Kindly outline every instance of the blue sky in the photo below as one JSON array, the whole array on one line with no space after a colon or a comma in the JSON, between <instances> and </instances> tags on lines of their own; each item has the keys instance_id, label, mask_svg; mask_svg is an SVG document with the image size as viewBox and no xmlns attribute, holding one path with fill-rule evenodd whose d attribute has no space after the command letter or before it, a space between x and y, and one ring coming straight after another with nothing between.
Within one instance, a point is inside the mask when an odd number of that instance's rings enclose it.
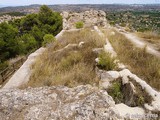
<instances>
[{"instance_id":1,"label":"blue sky","mask_svg":"<svg viewBox=\"0 0 160 120\"><path fill-rule=\"evenodd\" d=\"M0 5L8 5L12 6L19 5L23 5L38 4L109 4L118 3L133 4L148 4L152 3L157 4L155 3L160 3L160 0L0 0Z\"/></svg>"}]
</instances>

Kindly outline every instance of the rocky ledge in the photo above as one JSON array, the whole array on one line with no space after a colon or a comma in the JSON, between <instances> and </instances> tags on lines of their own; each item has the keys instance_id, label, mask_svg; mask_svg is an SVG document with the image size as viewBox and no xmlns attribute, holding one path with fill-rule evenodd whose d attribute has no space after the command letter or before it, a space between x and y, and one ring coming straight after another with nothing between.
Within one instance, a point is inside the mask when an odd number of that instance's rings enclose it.
<instances>
[{"instance_id":1,"label":"rocky ledge","mask_svg":"<svg viewBox=\"0 0 160 120\"><path fill-rule=\"evenodd\" d=\"M115 103L112 98L112 97L109 96L107 92L103 90L99 90L97 87L93 87L89 85L83 85L73 88L63 87L65 86L50 87L30 88L24 89L26 90L12 89L4 89L0 91L0 120L55 120L100 120L115 119L119 119L121 118L118 113L118 112L115 107Z\"/></svg>"}]
</instances>

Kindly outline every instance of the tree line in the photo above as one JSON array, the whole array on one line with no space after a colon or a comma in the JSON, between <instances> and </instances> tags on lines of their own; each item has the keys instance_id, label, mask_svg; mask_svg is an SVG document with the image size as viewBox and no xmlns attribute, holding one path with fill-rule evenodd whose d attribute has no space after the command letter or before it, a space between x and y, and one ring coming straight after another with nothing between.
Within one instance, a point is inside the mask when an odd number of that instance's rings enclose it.
<instances>
[{"instance_id":1,"label":"tree line","mask_svg":"<svg viewBox=\"0 0 160 120\"><path fill-rule=\"evenodd\" d=\"M47 34L55 36L56 35L61 31L62 27L62 18L59 12L53 12L50 8L45 5L43 5L43 7L42 5L38 14L30 14L20 19L17 19L13 21L5 22L1 23L0 26L0 69L1 69L7 65L6 62L8 59L16 57L18 55L26 54L42 46L45 37L43 37Z\"/></svg>"}]
</instances>

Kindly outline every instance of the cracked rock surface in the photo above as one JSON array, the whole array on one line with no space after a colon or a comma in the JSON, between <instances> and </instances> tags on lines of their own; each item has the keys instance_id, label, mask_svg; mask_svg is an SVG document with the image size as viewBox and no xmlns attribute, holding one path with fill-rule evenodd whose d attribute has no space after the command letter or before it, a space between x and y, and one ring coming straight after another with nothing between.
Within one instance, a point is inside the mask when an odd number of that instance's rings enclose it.
<instances>
[{"instance_id":1,"label":"cracked rock surface","mask_svg":"<svg viewBox=\"0 0 160 120\"><path fill-rule=\"evenodd\" d=\"M15 89L4 89L0 91L0 120L97 120L116 119L120 119L119 114L117 110L115 108L115 103L111 97L110 97L106 91L100 90L96 87L93 87L89 85L82 85L74 88L63 87L65 86L50 87L30 88L28 88L23 90Z\"/></svg>"}]
</instances>

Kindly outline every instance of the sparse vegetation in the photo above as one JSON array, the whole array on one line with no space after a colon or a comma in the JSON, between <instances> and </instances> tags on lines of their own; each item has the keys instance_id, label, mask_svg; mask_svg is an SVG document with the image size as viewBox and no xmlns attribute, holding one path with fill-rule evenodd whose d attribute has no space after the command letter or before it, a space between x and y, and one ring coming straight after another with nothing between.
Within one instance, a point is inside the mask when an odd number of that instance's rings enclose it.
<instances>
[{"instance_id":1,"label":"sparse vegetation","mask_svg":"<svg viewBox=\"0 0 160 120\"><path fill-rule=\"evenodd\" d=\"M111 56L111 54L104 51L102 51L99 55L99 60L98 67L102 69L107 70L107 71L115 69L117 66L117 64L115 62L115 58Z\"/></svg>"},{"instance_id":2,"label":"sparse vegetation","mask_svg":"<svg viewBox=\"0 0 160 120\"><path fill-rule=\"evenodd\" d=\"M136 35L137 35L141 38L143 38L143 40L148 42L152 44L159 50L160 50L160 35L158 33L150 31L145 31L147 32L137 32Z\"/></svg>"},{"instance_id":3,"label":"sparse vegetation","mask_svg":"<svg viewBox=\"0 0 160 120\"><path fill-rule=\"evenodd\" d=\"M45 86L45 85L49 86L56 85L65 85L70 87L77 86L83 84L98 84L98 79L95 73L95 58L98 56L92 50L93 48L97 48L102 47L105 43L105 39L101 38L95 31L94 35L89 29L85 29L80 31L71 33L69 32L64 33L64 34L60 39L56 41L37 59L36 63L32 66L33 72L30 79L29 83L26 85L29 86L36 87L41 86ZM64 49L64 47L68 45L69 44L78 44L83 41L84 43L85 44L81 47L76 46L70 47Z\"/></svg>"},{"instance_id":4,"label":"sparse vegetation","mask_svg":"<svg viewBox=\"0 0 160 120\"><path fill-rule=\"evenodd\" d=\"M107 91L110 96L112 96L112 97L116 103L116 104L124 102L123 101L123 97L122 88L122 84L120 80L116 80L116 82L115 80Z\"/></svg>"},{"instance_id":5,"label":"sparse vegetation","mask_svg":"<svg viewBox=\"0 0 160 120\"><path fill-rule=\"evenodd\" d=\"M144 31L146 32L141 33L143 32L137 32L137 34L141 37L145 39L155 40L159 40L160 39L160 35L157 33L156 33L149 31Z\"/></svg>"},{"instance_id":6,"label":"sparse vegetation","mask_svg":"<svg viewBox=\"0 0 160 120\"><path fill-rule=\"evenodd\" d=\"M76 23L76 28L78 29L83 28L84 24L82 21Z\"/></svg>"},{"instance_id":7,"label":"sparse vegetation","mask_svg":"<svg viewBox=\"0 0 160 120\"><path fill-rule=\"evenodd\" d=\"M129 77L129 80L132 82L136 89L137 95L135 97L135 105L133 106L142 106L143 107L145 103L151 104L151 103L153 100L151 96L149 95L147 94L149 93L146 93L145 89L141 88L143 87L139 85L136 81L132 80L133 79Z\"/></svg>"},{"instance_id":8,"label":"sparse vegetation","mask_svg":"<svg viewBox=\"0 0 160 120\"><path fill-rule=\"evenodd\" d=\"M149 93L146 93L145 89L144 89L135 81L130 78L129 79L130 82L134 85L136 92L137 93L132 92L134 93L127 93L130 92L127 86L127 84L131 84L129 83L127 83L123 85L122 82L122 78L117 78L119 79L114 80L111 85L107 90L108 94L113 98L116 104L123 103L124 103L132 107L139 106L145 107L144 106L145 102L146 103L150 104L152 100L152 97L147 94ZM128 103L128 99L129 100L132 99L132 102Z\"/></svg>"},{"instance_id":9,"label":"sparse vegetation","mask_svg":"<svg viewBox=\"0 0 160 120\"><path fill-rule=\"evenodd\" d=\"M144 105L145 101L143 96L141 94L138 98L138 106L140 106Z\"/></svg>"},{"instance_id":10,"label":"sparse vegetation","mask_svg":"<svg viewBox=\"0 0 160 120\"><path fill-rule=\"evenodd\" d=\"M115 35L108 35L108 37L118 55L118 59L120 59L120 61L126 64L132 72L136 74L143 79L153 87L159 90L160 90L160 86L159 82L160 78L160 60L154 56L149 54L145 52L145 49L141 49L134 47L134 45L129 42L126 37L119 33L115 31Z\"/></svg>"}]
</instances>

